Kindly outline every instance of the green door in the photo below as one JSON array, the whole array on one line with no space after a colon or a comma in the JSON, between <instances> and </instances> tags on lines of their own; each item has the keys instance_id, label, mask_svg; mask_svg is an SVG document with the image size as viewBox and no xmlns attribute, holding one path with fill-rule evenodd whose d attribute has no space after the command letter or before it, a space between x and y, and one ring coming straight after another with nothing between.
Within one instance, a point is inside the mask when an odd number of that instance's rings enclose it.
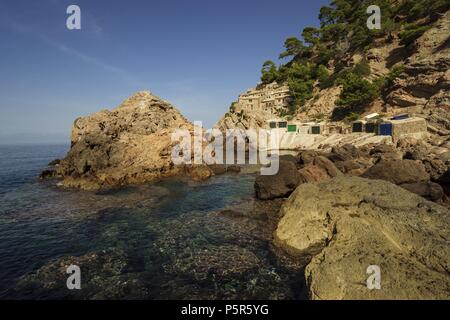
<instances>
[{"instance_id":1,"label":"green door","mask_svg":"<svg viewBox=\"0 0 450 320\"><path fill-rule=\"evenodd\" d=\"M288 125L287 131L290 132L296 132L297 130L297 126L295 125Z\"/></svg>"},{"instance_id":2,"label":"green door","mask_svg":"<svg viewBox=\"0 0 450 320\"><path fill-rule=\"evenodd\" d=\"M311 129L311 134L321 134L321 127L319 126L312 126Z\"/></svg>"}]
</instances>

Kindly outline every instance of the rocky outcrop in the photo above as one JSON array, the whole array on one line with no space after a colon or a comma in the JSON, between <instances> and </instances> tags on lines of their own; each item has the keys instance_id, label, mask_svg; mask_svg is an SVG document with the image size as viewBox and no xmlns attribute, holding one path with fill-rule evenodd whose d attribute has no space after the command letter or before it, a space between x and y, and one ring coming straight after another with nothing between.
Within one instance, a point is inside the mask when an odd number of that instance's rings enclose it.
<instances>
[{"instance_id":1,"label":"rocky outcrop","mask_svg":"<svg viewBox=\"0 0 450 320\"><path fill-rule=\"evenodd\" d=\"M281 208L282 217L275 232L275 243L285 251L294 256L302 258L308 264L305 273L310 299L447 299L450 288L450 250L448 243L450 236L450 222L448 209L428 201L386 181L341 176L330 180L317 183L300 185ZM381 273L381 290L369 290L365 284L368 277L367 268L372 265L380 266Z\"/></svg>"},{"instance_id":2,"label":"rocky outcrop","mask_svg":"<svg viewBox=\"0 0 450 320\"><path fill-rule=\"evenodd\" d=\"M280 157L280 164L278 174L271 176L267 176L261 175L256 178L254 186L257 198L263 200L268 200L286 197L301 183L320 181L332 178L342 174L339 169L335 166L333 162L316 152L305 151L296 157L291 155L284 155Z\"/></svg>"},{"instance_id":3,"label":"rocky outcrop","mask_svg":"<svg viewBox=\"0 0 450 320\"><path fill-rule=\"evenodd\" d=\"M72 130L70 151L56 168L57 174L63 178L63 185L70 187L77 187L85 189L95 189L126 184L140 183L179 173L180 168L176 168L171 161L171 152L172 148L171 135L174 129L192 129L191 124L172 105L148 92L139 92L126 100L118 107L110 111L106 110L75 120Z\"/></svg>"},{"instance_id":4,"label":"rocky outcrop","mask_svg":"<svg viewBox=\"0 0 450 320\"><path fill-rule=\"evenodd\" d=\"M366 154L352 144L343 144L345 145L335 146L331 149L331 152L327 157L331 160L335 162L338 161L344 161L351 160L357 158L364 157Z\"/></svg>"}]
</instances>

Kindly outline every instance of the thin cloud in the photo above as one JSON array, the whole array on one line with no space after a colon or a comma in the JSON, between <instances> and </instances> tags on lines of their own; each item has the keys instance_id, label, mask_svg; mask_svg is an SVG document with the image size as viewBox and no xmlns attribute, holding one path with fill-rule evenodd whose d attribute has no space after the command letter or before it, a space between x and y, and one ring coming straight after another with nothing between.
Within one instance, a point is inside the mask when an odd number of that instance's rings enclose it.
<instances>
[{"instance_id":1,"label":"thin cloud","mask_svg":"<svg viewBox=\"0 0 450 320\"><path fill-rule=\"evenodd\" d=\"M120 77L128 83L136 87L142 87L142 83L136 79L125 70L104 62L94 57L77 50L69 47L59 42L54 40L42 32L37 31L36 29L28 25L12 20L8 17L3 16L2 19L3 23L7 25L11 29L16 32L33 35L42 40L43 42L65 54L73 56L86 63L103 69ZM93 26L94 32L103 33L102 28L96 22Z\"/></svg>"}]
</instances>

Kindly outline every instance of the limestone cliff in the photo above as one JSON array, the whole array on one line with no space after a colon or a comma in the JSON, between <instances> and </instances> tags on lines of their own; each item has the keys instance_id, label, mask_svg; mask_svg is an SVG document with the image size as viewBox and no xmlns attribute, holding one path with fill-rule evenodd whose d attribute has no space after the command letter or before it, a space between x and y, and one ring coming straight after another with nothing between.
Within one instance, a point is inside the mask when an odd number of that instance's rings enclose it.
<instances>
[{"instance_id":1,"label":"limestone cliff","mask_svg":"<svg viewBox=\"0 0 450 320\"><path fill-rule=\"evenodd\" d=\"M450 107L450 101L450 10L444 16L435 23L433 27L424 33L408 50L414 51L410 56L403 60L404 66L404 71L399 78L395 80L387 99L388 103L393 106L406 107L414 106L433 107Z\"/></svg>"},{"instance_id":2,"label":"limestone cliff","mask_svg":"<svg viewBox=\"0 0 450 320\"><path fill-rule=\"evenodd\" d=\"M178 169L174 167L171 161L171 132L175 129L192 129L191 123L182 116L180 112L169 103L155 96L149 92L138 92L126 100L119 106L111 111L105 110L75 120L72 130L70 151L57 167L57 175L63 178L63 185L71 187L79 187L85 189L90 189L134 183L141 183L177 173Z\"/></svg>"}]
</instances>

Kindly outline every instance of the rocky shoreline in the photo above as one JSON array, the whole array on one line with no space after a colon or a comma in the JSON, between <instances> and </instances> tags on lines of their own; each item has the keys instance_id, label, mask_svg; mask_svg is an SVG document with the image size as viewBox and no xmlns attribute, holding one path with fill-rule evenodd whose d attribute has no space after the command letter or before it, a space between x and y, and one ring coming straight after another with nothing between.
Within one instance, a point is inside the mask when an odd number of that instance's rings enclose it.
<instances>
[{"instance_id":1,"label":"rocky shoreline","mask_svg":"<svg viewBox=\"0 0 450 320\"><path fill-rule=\"evenodd\" d=\"M448 140L431 139L425 142L405 137L395 145L369 145L358 148L351 145L335 146L328 152L307 149L296 156L282 156L279 173L271 178L260 176L256 178L255 187L257 197L269 202L273 199L285 199L279 214L280 220L274 234L274 244L305 267L305 276L309 299L448 299L450 290L450 253L448 243L450 238L449 165ZM382 290L368 290L366 286L366 268L372 265L380 266L383 276Z\"/></svg>"},{"instance_id":2,"label":"rocky shoreline","mask_svg":"<svg viewBox=\"0 0 450 320\"><path fill-rule=\"evenodd\" d=\"M246 212L227 210L217 214L238 228L256 234L270 244L269 252L283 268L301 277L302 292L296 292L292 296L314 299L424 299L447 298L450 290L450 254L448 243L450 236L450 141L448 137L434 135L424 141L409 137L401 138L394 144L367 144L359 147L349 144L339 144L321 149L300 151L280 157L279 172L273 176L256 176L254 185L256 202L265 222L261 224L260 217L248 216ZM192 125L171 105L147 92L134 95L113 111L103 111L75 121L72 136L71 148L66 158L51 163L52 169L41 174L41 179L60 178L62 186L91 190L97 190L151 182L170 177L187 178L196 181L202 181L219 174L246 172L245 167L220 165L174 166L170 157L173 146L170 140L170 131L176 128L185 128L192 131ZM230 279L258 270L259 258L244 247L225 245L191 253L191 259L176 260L164 270L168 274L185 274L197 281L206 281L212 271L218 279ZM100 268L92 277L101 277L105 282L93 285L91 298L151 298L146 291L146 285L131 274L123 275L119 269L116 275ZM45 283L47 287L58 282L51 273L61 269L69 258L64 258L50 263L24 279L21 283L24 289ZM93 252L81 257L71 257L90 269L104 259L126 261L122 253ZM378 265L383 271L385 289L372 291L365 287L366 269L370 265ZM236 265L225 264L225 255L234 257ZM119 291L115 292L115 281L119 284Z\"/></svg>"},{"instance_id":3,"label":"rocky shoreline","mask_svg":"<svg viewBox=\"0 0 450 320\"><path fill-rule=\"evenodd\" d=\"M272 259L286 271L297 275L297 289L272 287L274 294L269 298L352 299L450 299L450 135L448 30L450 13L447 11L409 47L400 46L398 35L391 39L381 39L380 45L363 53L357 52L346 55L340 63L351 69L361 64L368 64L371 81L380 76L389 77L395 66L400 70L380 97L365 108L364 113L374 112L392 115L398 112L407 112L427 120L428 138L418 139L403 137L392 143L349 144L337 139L311 150L297 150L290 155L281 155L279 172L273 176L256 176L254 184L256 209L233 209L212 213L215 219L226 222L228 232L235 237L234 244L216 244L203 250L184 248L183 254L170 256L172 263L163 267L168 277L181 274L189 279L214 286L218 283L228 286L235 276L250 279L249 291L242 295L226 288L221 299L256 298L255 294L263 292L264 285L252 282L251 275L262 272L264 278L273 280L279 276L258 267L264 259ZM104 110L76 120L73 125L70 151L64 159L51 163L51 168L41 173L40 179L57 178L63 187L98 190L152 182L171 177L201 181L226 173L248 173L246 167L217 165L175 166L171 159L172 148L171 133L176 129L185 129L193 133L193 125L172 105L148 92L138 92L112 111ZM124 278L121 273L124 256L123 252L93 252L81 257L72 257L92 271L92 285L88 298L153 298L146 290L146 285L131 274ZM344 89L336 84L328 88L319 88L315 82L312 98L293 117L298 120L318 120L332 117L337 109L334 103ZM221 129L265 127L268 119L279 115L276 109L261 110L234 104L216 126ZM53 272L57 273L68 260L63 258L43 267L22 280L26 291L36 285L52 288L55 281ZM369 290L366 285L368 266L377 265L381 271L381 290ZM268 244L263 258L245 247L259 239ZM195 298L218 298L213 292L189 295ZM222 232L223 225L214 225L215 232ZM339 62L331 60L330 71ZM94 270L106 261L108 267ZM235 261L227 262L226 256L233 256ZM161 251L166 243L158 243Z\"/></svg>"},{"instance_id":4,"label":"rocky shoreline","mask_svg":"<svg viewBox=\"0 0 450 320\"><path fill-rule=\"evenodd\" d=\"M258 272L259 258L245 247L247 233L271 244L266 250L287 272L299 275L298 291L292 294L298 298L321 299L447 299L450 288L450 253L448 243L450 237L449 176L448 140L419 141L409 138L398 140L396 145L368 145L358 148L351 145L334 146L329 152L317 150L304 150L295 155L281 156L280 170L276 176L255 176L255 208L250 211L234 209L213 213L215 219L225 219L235 231L239 229L242 245L212 247L206 251L192 251L189 258L178 257L164 270L168 274L182 274L200 282L209 281L212 272L219 281L230 281L234 278ZM123 275L119 272L111 283L103 282L92 288L95 293L90 298L151 298L144 283L139 282L132 274ZM24 287L54 282L48 270L65 263L63 258L46 266L21 281ZM371 265L379 266L382 273L382 290L368 290L366 284L366 268ZM84 257L74 257L89 267L107 253L92 252ZM234 257L236 264L226 264L225 255ZM109 272L100 271L98 278L109 279ZM121 284L116 294L114 280ZM216 174L226 173L217 166ZM239 293L229 296L239 298Z\"/></svg>"}]
</instances>

